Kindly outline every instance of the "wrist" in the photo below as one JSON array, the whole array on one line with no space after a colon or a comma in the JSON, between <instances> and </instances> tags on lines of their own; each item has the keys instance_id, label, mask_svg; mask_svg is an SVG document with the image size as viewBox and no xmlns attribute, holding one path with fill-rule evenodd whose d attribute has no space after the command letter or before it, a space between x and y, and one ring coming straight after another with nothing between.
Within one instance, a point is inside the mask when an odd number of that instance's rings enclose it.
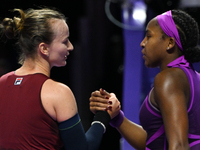
<instances>
[{"instance_id":1,"label":"wrist","mask_svg":"<svg viewBox=\"0 0 200 150\"><path fill-rule=\"evenodd\" d=\"M91 125L92 125L96 123L98 123L102 125L104 129L104 134L106 130L107 125L108 126L111 119L110 116L107 111L97 111L93 119L93 121Z\"/></svg>"},{"instance_id":2,"label":"wrist","mask_svg":"<svg viewBox=\"0 0 200 150\"><path fill-rule=\"evenodd\" d=\"M122 110L120 110L119 114L110 121L110 125L115 128L120 126L122 123L124 119L124 114Z\"/></svg>"}]
</instances>

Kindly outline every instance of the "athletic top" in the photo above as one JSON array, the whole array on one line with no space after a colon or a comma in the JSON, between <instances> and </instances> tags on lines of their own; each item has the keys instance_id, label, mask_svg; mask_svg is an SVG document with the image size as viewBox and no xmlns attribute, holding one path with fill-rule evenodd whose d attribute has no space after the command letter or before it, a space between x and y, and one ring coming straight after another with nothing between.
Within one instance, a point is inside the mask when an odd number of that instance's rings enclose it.
<instances>
[{"instance_id":1,"label":"athletic top","mask_svg":"<svg viewBox=\"0 0 200 150\"><path fill-rule=\"evenodd\" d=\"M42 105L40 96L41 88L43 84L49 77L39 73L30 75L20 76L15 75L13 71L0 78L0 149L7 149L14 150L18 149L22 150L33 149L37 149L44 150L48 149L55 150L63 148L63 144L61 141L59 133L58 124L47 114Z\"/></svg>"},{"instance_id":2,"label":"athletic top","mask_svg":"<svg viewBox=\"0 0 200 150\"><path fill-rule=\"evenodd\" d=\"M200 97L200 77L199 73L194 70L191 64L190 64L184 59L183 55L167 65L170 68L177 67L183 70L187 76L190 86L190 100L187 112L188 112L189 124L189 130L188 137L190 148L192 150L200 150ZM160 111L153 106L150 101L149 95L150 95L152 90L151 90L144 101L141 107L140 112L140 121L143 128L145 129L147 133L146 150L166 150L168 149L168 145L165 134L163 121L162 118Z\"/></svg>"}]
</instances>

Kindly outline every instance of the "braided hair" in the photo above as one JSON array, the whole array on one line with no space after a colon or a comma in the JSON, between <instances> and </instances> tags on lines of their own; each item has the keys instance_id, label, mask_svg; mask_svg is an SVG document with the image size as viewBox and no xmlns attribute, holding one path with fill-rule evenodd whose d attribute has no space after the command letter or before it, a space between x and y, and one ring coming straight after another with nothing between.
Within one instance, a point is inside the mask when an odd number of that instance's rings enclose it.
<instances>
[{"instance_id":1,"label":"braided hair","mask_svg":"<svg viewBox=\"0 0 200 150\"><path fill-rule=\"evenodd\" d=\"M192 63L200 61L200 47L198 46L199 42L199 31L197 22L188 14L186 12L179 10L172 10L172 16L178 30L179 35L180 39L183 49L183 53L185 57L185 59Z\"/></svg>"},{"instance_id":2,"label":"braided hair","mask_svg":"<svg viewBox=\"0 0 200 150\"><path fill-rule=\"evenodd\" d=\"M49 44L51 43L54 37L54 34L51 26L50 19L61 19L66 20L65 16L61 13L53 9L47 8L42 8L40 9L29 9L25 11L24 11L20 9L13 9L20 14L19 18L18 16L13 18L5 18L0 25L0 30L1 36L2 38L4 34L7 38L7 39L11 39L16 38L17 40L17 45L19 45L21 52L19 63L22 64L26 56L28 56L34 58L36 54L37 50L36 49L38 45L42 42Z\"/></svg>"}]
</instances>

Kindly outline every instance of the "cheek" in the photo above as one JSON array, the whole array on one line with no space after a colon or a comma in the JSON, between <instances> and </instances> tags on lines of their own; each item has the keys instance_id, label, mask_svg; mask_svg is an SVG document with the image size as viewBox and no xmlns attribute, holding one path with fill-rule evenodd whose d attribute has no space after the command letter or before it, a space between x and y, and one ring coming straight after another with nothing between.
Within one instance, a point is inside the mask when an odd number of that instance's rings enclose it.
<instances>
[{"instance_id":1,"label":"cheek","mask_svg":"<svg viewBox=\"0 0 200 150\"><path fill-rule=\"evenodd\" d=\"M54 45L52 52L53 54L58 56L63 54L67 51L66 50L65 46L61 45L56 45L55 47Z\"/></svg>"},{"instance_id":2,"label":"cheek","mask_svg":"<svg viewBox=\"0 0 200 150\"><path fill-rule=\"evenodd\" d=\"M157 47L152 45L148 45L150 46L146 46L145 49L146 50L145 55L145 66L150 67L155 67L155 64L153 63L156 63L159 56L158 55L159 48L158 50Z\"/></svg>"}]
</instances>

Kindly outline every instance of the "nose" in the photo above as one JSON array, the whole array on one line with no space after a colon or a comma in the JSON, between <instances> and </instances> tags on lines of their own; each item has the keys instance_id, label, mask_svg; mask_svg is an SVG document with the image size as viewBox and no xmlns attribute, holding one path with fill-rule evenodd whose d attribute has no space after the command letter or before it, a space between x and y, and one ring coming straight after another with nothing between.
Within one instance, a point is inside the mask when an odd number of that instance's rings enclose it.
<instances>
[{"instance_id":1,"label":"nose","mask_svg":"<svg viewBox=\"0 0 200 150\"><path fill-rule=\"evenodd\" d=\"M74 48L71 42L69 40L68 43L68 50L71 51L74 49Z\"/></svg>"},{"instance_id":2,"label":"nose","mask_svg":"<svg viewBox=\"0 0 200 150\"><path fill-rule=\"evenodd\" d=\"M145 37L140 44L141 47L144 48L146 44Z\"/></svg>"}]
</instances>

